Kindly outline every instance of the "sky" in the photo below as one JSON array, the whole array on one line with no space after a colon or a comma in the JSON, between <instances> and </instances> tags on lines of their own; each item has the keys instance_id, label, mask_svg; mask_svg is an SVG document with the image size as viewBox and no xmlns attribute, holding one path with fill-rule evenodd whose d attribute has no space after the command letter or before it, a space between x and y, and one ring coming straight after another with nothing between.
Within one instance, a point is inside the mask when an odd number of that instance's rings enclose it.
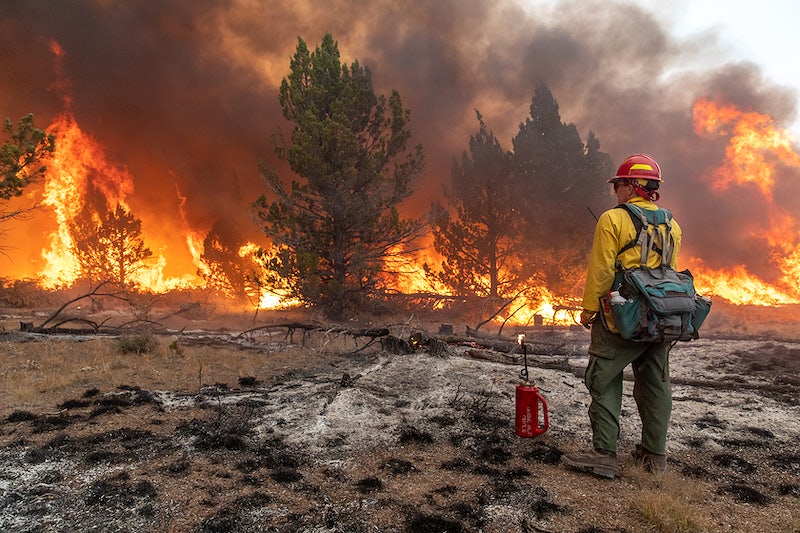
<instances>
[{"instance_id":1,"label":"sky","mask_svg":"<svg viewBox=\"0 0 800 533\"><path fill-rule=\"evenodd\" d=\"M701 38L705 35L713 35L721 49L727 51L732 59L751 60L760 67L765 76L796 90L800 99L800 70L795 54L800 48L800 3L794 0L729 0L722 2L715 0L680 0L676 2L667 2L648 0L640 0L638 4L659 14L662 10L671 30L679 38ZM793 123L793 132L800 139L800 118Z\"/></svg>"},{"instance_id":2,"label":"sky","mask_svg":"<svg viewBox=\"0 0 800 533\"><path fill-rule=\"evenodd\" d=\"M800 49L800 2L792 0L678 0L624 0L656 15L659 21L672 36L681 40L705 42L709 55L706 59L710 65L724 61L751 61L757 65L766 78L796 90L800 99L800 67L796 59L796 51ZM517 0L520 5L532 12L545 8L554 10L553 16L557 16L557 0ZM792 125L793 133L800 139L800 116ZM694 66L701 66L704 60L700 56ZM620 30L624 29L625 23L620 21Z\"/></svg>"},{"instance_id":3,"label":"sky","mask_svg":"<svg viewBox=\"0 0 800 533\"><path fill-rule=\"evenodd\" d=\"M800 217L794 216L800 193L800 165L782 165L767 196L749 185L714 189L709 178L724 162L727 138L719 132L699 137L692 122L695 103L705 98L773 118L778 126L798 129L799 70L789 63L800 42L795 26L800 20L800 8L790 1L632 0L327 0L323 10L317 0L207 0L203 1L3 0L0 4L0 117L20 117L31 111L44 126L65 111L101 146L110 164L123 168L131 177L130 206L143 221L149 240L177 250L186 229L204 235L211 229L262 235L248 207L265 189L258 170L259 158L275 166L273 137L290 130L278 106L277 90L300 36L313 48L327 31L338 41L343 62L358 61L369 68L376 92L385 95L397 88L411 114L412 143L422 143L427 155L426 167L404 209L423 215L448 182L453 159L461 156L477 126L476 109L507 151L520 124L527 119L535 86L544 81L557 101L563 122L574 124L583 140L592 131L614 162L641 150L655 155L665 171L664 199L687 230L686 255L704 256L711 268L743 266L773 281L781 275L780 268L763 258L777 256L773 240L763 237L777 228L765 213L788 213L792 223L780 233L790 238L789 249L800 249ZM15 244L14 263L36 269L43 245L24 239ZM40 235L43 231L30 219L17 235ZM716 224L707 224L713 211Z\"/></svg>"}]
</instances>

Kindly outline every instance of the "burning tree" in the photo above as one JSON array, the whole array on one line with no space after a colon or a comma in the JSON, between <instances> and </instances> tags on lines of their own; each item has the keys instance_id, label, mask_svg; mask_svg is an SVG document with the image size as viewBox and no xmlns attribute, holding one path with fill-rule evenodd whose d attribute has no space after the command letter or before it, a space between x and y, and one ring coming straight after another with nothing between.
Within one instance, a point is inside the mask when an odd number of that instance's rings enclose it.
<instances>
[{"instance_id":1,"label":"burning tree","mask_svg":"<svg viewBox=\"0 0 800 533\"><path fill-rule=\"evenodd\" d=\"M282 278L295 280L292 296L323 309L330 318L341 319L350 307L359 306L377 287L384 256L392 249L407 244L417 236L422 227L421 221L400 218L397 205L410 195L413 178L422 171L424 158L422 146L407 152L409 111L403 107L399 93L394 90L389 98L374 93L369 70L355 61L349 67L341 62L337 43L330 34L325 34L321 46L311 53L301 37L291 62L291 74L282 80L279 97L284 117L295 124L289 141L276 142L276 152L304 182L293 181L288 192L277 172L262 162L260 166L262 177L278 199L270 204L264 195L254 204L267 236L283 251L269 267Z\"/></svg>"},{"instance_id":2,"label":"burning tree","mask_svg":"<svg viewBox=\"0 0 800 533\"><path fill-rule=\"evenodd\" d=\"M204 280L207 287L217 290L238 300L247 300L245 260L239 252L243 243L238 242L238 233L235 228L223 221L218 221L213 226L204 239L201 258L203 267L198 273Z\"/></svg>"},{"instance_id":3,"label":"burning tree","mask_svg":"<svg viewBox=\"0 0 800 533\"><path fill-rule=\"evenodd\" d=\"M92 212L85 208L81 214L70 226L70 233L75 243L74 251L84 277L95 280L113 281L124 287L131 282L131 276L144 265L144 261L153 255L145 246L142 236L141 220L137 218L121 204L101 215Z\"/></svg>"},{"instance_id":4,"label":"burning tree","mask_svg":"<svg viewBox=\"0 0 800 533\"><path fill-rule=\"evenodd\" d=\"M440 281L457 295L464 296L471 295L497 297L516 292L526 276L518 258L520 239L519 213L513 207L516 193L511 179L512 171L511 154L503 150L493 133L487 129L478 111L479 130L470 137L468 154L464 152L460 163L454 161L451 176L451 187L445 190L445 196L451 209L455 210L456 218L451 218L449 211L437 202L431 207L430 220L436 251L445 258L438 271L425 264L426 272Z\"/></svg>"},{"instance_id":5,"label":"burning tree","mask_svg":"<svg viewBox=\"0 0 800 533\"><path fill-rule=\"evenodd\" d=\"M560 294L570 294L582 277L595 221L587 210L598 213L608 207L608 189L606 181L613 173L613 163L608 155L600 151L600 142L591 131L584 146L574 123L566 124L561 121L558 104L546 84L541 83L535 89L530 108L530 117L520 125L519 131L513 139L515 169L514 178L518 208L525 221L524 233L526 262L534 267L544 278L551 291Z\"/></svg>"},{"instance_id":6,"label":"burning tree","mask_svg":"<svg viewBox=\"0 0 800 533\"><path fill-rule=\"evenodd\" d=\"M10 119L6 118L3 124L3 131L10 137L3 144L0 150L0 200L4 201L16 196L20 196L24 187L45 173L47 167L42 164L55 150L55 136L35 127L33 115L28 113L20 121L16 132ZM11 218L21 212L17 211L10 213L0 213L0 220Z\"/></svg>"}]
</instances>

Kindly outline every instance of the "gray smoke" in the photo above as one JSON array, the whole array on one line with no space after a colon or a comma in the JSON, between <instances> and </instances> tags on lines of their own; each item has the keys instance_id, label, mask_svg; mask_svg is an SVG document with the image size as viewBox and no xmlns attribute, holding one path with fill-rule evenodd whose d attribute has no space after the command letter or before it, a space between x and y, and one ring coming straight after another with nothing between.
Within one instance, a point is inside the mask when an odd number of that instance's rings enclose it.
<instances>
[{"instance_id":1,"label":"gray smoke","mask_svg":"<svg viewBox=\"0 0 800 533\"><path fill-rule=\"evenodd\" d=\"M692 103L701 97L722 98L741 108L771 115L779 125L791 123L797 111L797 95L765 79L754 63L721 61L699 72L686 66L720 55L712 36L683 42L671 37L654 16L627 4L611 2L564 2L540 13L527 14L511 0L372 1L285 2L278 0L164 0L157 2L106 2L98 0L5 0L0 6L0 45L5 52L0 69L0 114L14 119L32 111L43 126L64 108L65 91L71 96L71 110L80 126L106 147L109 158L127 167L136 182L131 207L158 213L162 224L178 224L176 187L185 197L186 220L194 228L208 230L217 220L229 219L245 232L258 235L246 208L264 189L258 177L257 159L274 160L272 134L289 131L278 106L277 85L286 74L299 35L313 48L327 31L337 40L345 62L356 60L369 67L378 93L398 89L412 115L413 142L424 144L429 163L407 208L413 214L423 213L448 181L452 158L460 155L476 127L474 109L480 109L487 124L508 150L520 123L525 120L535 84L544 81L559 103L563 121L575 123L584 140L591 129L615 162L636 151L652 153L666 173L661 204L672 209L685 231L685 252L716 268L742 264L771 279L778 274L766 261L769 250L758 229L767 227L769 206L750 190L738 188L713 193L706 178L724 159L725 139L697 137L692 126ZM791 213L800 192L797 169L780 168L775 204ZM55 75L51 39L64 48L63 75L70 82L67 90ZM797 240L797 224L787 238Z\"/></svg>"}]
</instances>

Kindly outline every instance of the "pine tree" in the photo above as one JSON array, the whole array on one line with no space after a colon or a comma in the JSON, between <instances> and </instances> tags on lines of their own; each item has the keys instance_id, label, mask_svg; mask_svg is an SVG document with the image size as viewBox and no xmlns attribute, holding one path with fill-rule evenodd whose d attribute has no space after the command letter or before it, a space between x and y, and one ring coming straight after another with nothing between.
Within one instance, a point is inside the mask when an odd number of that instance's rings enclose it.
<instances>
[{"instance_id":1,"label":"pine tree","mask_svg":"<svg viewBox=\"0 0 800 533\"><path fill-rule=\"evenodd\" d=\"M141 220L137 218L121 204L99 216L85 209L69 229L75 243L75 252L83 275L91 279L106 281L113 281L124 287L131 284L131 276L143 267L145 260L152 256L152 252L145 246L142 236Z\"/></svg>"},{"instance_id":2,"label":"pine tree","mask_svg":"<svg viewBox=\"0 0 800 533\"><path fill-rule=\"evenodd\" d=\"M239 249L243 244L238 237L238 231L225 221L217 221L213 226L204 239L201 259L206 268L197 272L204 280L208 288L214 289L238 300L244 301L248 298L245 289L247 273L244 260L239 254Z\"/></svg>"},{"instance_id":3,"label":"pine tree","mask_svg":"<svg viewBox=\"0 0 800 533\"><path fill-rule=\"evenodd\" d=\"M33 115L29 114L21 119L16 130L10 120L6 118L3 123L3 132L8 135L8 139L4 141L0 149L0 202L4 202L14 197L20 196L27 185L44 175L46 168L45 163L51 156L55 149L55 136L35 127ZM19 209L7 212L0 208L0 221L17 217L28 209Z\"/></svg>"},{"instance_id":4,"label":"pine tree","mask_svg":"<svg viewBox=\"0 0 800 533\"><path fill-rule=\"evenodd\" d=\"M521 270L518 256L520 240L519 227L519 215L513 208L514 186L511 180L512 161L509 153L505 152L492 132L488 130L479 112L476 112L479 123L479 130L470 136L469 153L464 152L460 163L454 161L451 174L451 187L444 192L449 208L454 212L455 218L437 202L431 207L430 220L436 251L445 258L437 271L426 265L427 272L459 295L471 295L497 297L516 290L521 280Z\"/></svg>"},{"instance_id":5,"label":"pine tree","mask_svg":"<svg viewBox=\"0 0 800 533\"><path fill-rule=\"evenodd\" d=\"M4 142L0 150L0 199L5 200L21 194L23 188L37 177L42 176L47 168L41 163L48 158L55 150L55 136L35 127L32 113L28 114L20 120L17 131L7 117L4 121L3 130L11 138Z\"/></svg>"},{"instance_id":6,"label":"pine tree","mask_svg":"<svg viewBox=\"0 0 800 533\"><path fill-rule=\"evenodd\" d=\"M410 195L412 180L421 172L424 160L421 145L407 152L409 111L402 106L400 95L395 91L387 98L375 95L369 70L355 61L348 66L340 61L338 46L330 34L326 34L320 46L311 53L301 37L290 64L291 72L281 83L279 98L284 117L294 124L290 141L277 144L277 154L303 181L293 181L288 191L276 171L262 162L260 172L276 199L270 203L264 195L254 204L266 234L281 251L270 264L277 275L292 280L293 295L306 303L318 306L332 319L343 319L348 311L361 305L376 290L384 257L399 246L407 244L416 236L422 226L419 221L404 219L398 214L397 205Z\"/></svg>"},{"instance_id":7,"label":"pine tree","mask_svg":"<svg viewBox=\"0 0 800 533\"><path fill-rule=\"evenodd\" d=\"M608 203L608 186L606 182L613 169L610 157L600 151L600 143L592 131L588 134L586 146L582 142L576 126L562 122L558 104L547 85L543 83L536 86L530 108L530 117L520 125L517 135L513 138L514 178L518 193L518 208L525 221L524 234L525 238L526 262L541 274L549 288L554 292L574 291L576 280L581 275L590 245L594 224L590 211L597 213Z\"/></svg>"}]
</instances>

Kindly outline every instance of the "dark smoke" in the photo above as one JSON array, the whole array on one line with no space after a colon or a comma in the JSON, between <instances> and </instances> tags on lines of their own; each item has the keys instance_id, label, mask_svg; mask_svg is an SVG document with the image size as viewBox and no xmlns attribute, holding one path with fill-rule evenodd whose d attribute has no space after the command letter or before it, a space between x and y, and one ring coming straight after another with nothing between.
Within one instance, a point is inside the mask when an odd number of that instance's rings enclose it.
<instances>
[{"instance_id":1,"label":"dark smoke","mask_svg":"<svg viewBox=\"0 0 800 533\"><path fill-rule=\"evenodd\" d=\"M718 55L713 39L681 42L670 36L655 17L635 7L611 2L566 2L531 16L510 0L370 1L286 2L279 0L232 0L112 2L97 0L6 0L0 4L0 115L14 119L32 111L42 127L63 110L66 95L79 125L104 145L111 160L128 168L136 183L131 208L159 214L161 224L181 232L177 191L187 199L184 208L189 226L203 233L225 218L252 235L259 235L248 214L248 204L264 190L256 171L258 158L274 159L271 135L288 130L277 103L277 86L287 71L299 35L314 47L328 31L336 38L345 61L357 60L371 69L376 90L385 94L395 87L412 113L412 141L424 144L429 164L407 209L414 214L424 213L449 179L450 162L466 148L477 108L506 148L527 114L535 83L546 82L559 103L563 121L575 123L584 140L591 129L615 161L640 150L656 155L666 175L661 203L672 209L686 232L685 252L717 268L745 263L764 276L776 276L765 266L767 250L754 229L766 225L765 206L753 201L752 191L732 190L712 194L706 176L723 161L725 140L697 138L692 129L692 103L700 97L721 97L742 108L772 115L781 124L790 124L797 111L797 95L764 79L756 64L728 62L700 72L686 69L694 60ZM783 169L778 181L776 203L793 210L799 193L797 169ZM70 81L66 90L55 73L51 40L63 47L63 76Z\"/></svg>"}]
</instances>

